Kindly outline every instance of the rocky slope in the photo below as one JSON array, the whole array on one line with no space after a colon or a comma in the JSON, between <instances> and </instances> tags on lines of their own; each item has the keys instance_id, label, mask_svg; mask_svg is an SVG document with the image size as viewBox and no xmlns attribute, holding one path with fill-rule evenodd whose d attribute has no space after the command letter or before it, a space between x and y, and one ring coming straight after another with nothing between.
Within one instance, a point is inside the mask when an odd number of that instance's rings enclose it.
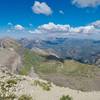
<instances>
[{"instance_id":1,"label":"rocky slope","mask_svg":"<svg viewBox=\"0 0 100 100\"><path fill-rule=\"evenodd\" d=\"M3 66L7 66L7 69L8 67L10 71L13 72L17 72L17 71L20 67L22 64L21 60L21 56L19 55L18 50L19 49L21 45L19 44L14 40L10 38L3 38L5 39L1 39L0 42L0 65Z\"/></svg>"},{"instance_id":2,"label":"rocky slope","mask_svg":"<svg viewBox=\"0 0 100 100\"><path fill-rule=\"evenodd\" d=\"M8 66L6 67L10 69L9 70L13 72L17 72L17 68L18 70L21 65L21 58L18 53L17 53L14 51L6 49L0 48L0 65L3 66Z\"/></svg>"},{"instance_id":3,"label":"rocky slope","mask_svg":"<svg viewBox=\"0 0 100 100\"><path fill-rule=\"evenodd\" d=\"M33 78L35 79L29 77L12 74L13 73L9 72L3 65L1 69L0 67L0 100L64 100L62 99L60 99L66 96L67 99L65 99L66 100L68 99L68 100L81 100L79 99L84 100L100 100L100 92L85 92L69 89L70 88L59 87L49 82L36 78ZM69 99L67 98L71 98Z\"/></svg>"}]
</instances>

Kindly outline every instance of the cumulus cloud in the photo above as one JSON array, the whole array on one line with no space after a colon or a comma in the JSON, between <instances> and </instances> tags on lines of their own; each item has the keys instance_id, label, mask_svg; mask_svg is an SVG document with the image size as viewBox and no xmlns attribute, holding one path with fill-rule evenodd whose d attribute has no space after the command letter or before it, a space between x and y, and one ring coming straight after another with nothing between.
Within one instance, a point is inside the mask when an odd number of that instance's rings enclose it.
<instances>
[{"instance_id":1,"label":"cumulus cloud","mask_svg":"<svg viewBox=\"0 0 100 100\"><path fill-rule=\"evenodd\" d=\"M73 27L67 24L65 25L57 24L53 24L55 23L51 22L47 24L45 24L38 26L38 28L33 31L30 31L30 33L34 33L45 34L43 33L50 34L57 34L55 35L59 34L57 35L61 34L60 35L64 34L65 35L69 35L74 34L75 35L80 34L89 35L93 34L98 33L100 32L100 21L98 21L100 20L96 21L85 26Z\"/></svg>"},{"instance_id":2,"label":"cumulus cloud","mask_svg":"<svg viewBox=\"0 0 100 100\"><path fill-rule=\"evenodd\" d=\"M90 24L91 25L92 25L96 28L100 28L100 20L97 21Z\"/></svg>"},{"instance_id":3,"label":"cumulus cloud","mask_svg":"<svg viewBox=\"0 0 100 100\"><path fill-rule=\"evenodd\" d=\"M93 22L95 23L84 26L76 27L72 27L69 25L63 25L51 23L45 24L40 26L36 29L32 31L29 32L31 33L46 34L49 36L50 35L61 36L65 35L63 36L74 35L76 36L80 34L81 35L91 35L96 33L96 34L100 33L100 29L99 29L96 27L94 27L98 24L93 24L98 22Z\"/></svg>"},{"instance_id":4,"label":"cumulus cloud","mask_svg":"<svg viewBox=\"0 0 100 100\"><path fill-rule=\"evenodd\" d=\"M19 31L24 30L24 27L23 26L18 24L19 25L16 25L14 26L15 30L21 30Z\"/></svg>"},{"instance_id":5,"label":"cumulus cloud","mask_svg":"<svg viewBox=\"0 0 100 100\"><path fill-rule=\"evenodd\" d=\"M39 29L48 30L52 31L50 30L55 31L63 31L64 32L69 30L70 26L69 25L65 25L55 24L50 22L50 23L39 26Z\"/></svg>"},{"instance_id":6,"label":"cumulus cloud","mask_svg":"<svg viewBox=\"0 0 100 100\"><path fill-rule=\"evenodd\" d=\"M42 33L51 33L52 34L57 33L57 34L61 33L65 33L69 31L70 30L70 26L69 25L65 25L55 24L50 22L50 23L39 26L35 31L35 32Z\"/></svg>"},{"instance_id":7,"label":"cumulus cloud","mask_svg":"<svg viewBox=\"0 0 100 100\"><path fill-rule=\"evenodd\" d=\"M90 7L95 7L100 5L100 0L73 0L72 3L73 4L74 4L79 7L83 8Z\"/></svg>"},{"instance_id":8,"label":"cumulus cloud","mask_svg":"<svg viewBox=\"0 0 100 100\"><path fill-rule=\"evenodd\" d=\"M60 14L64 14L64 11L60 10L59 11Z\"/></svg>"},{"instance_id":9,"label":"cumulus cloud","mask_svg":"<svg viewBox=\"0 0 100 100\"><path fill-rule=\"evenodd\" d=\"M46 38L53 37L51 38L55 37L53 38L58 37L73 37L77 38L77 37L81 38L82 36L82 39L85 35L85 38L91 38L89 37L95 38L95 37L100 39L100 20L99 20L97 21L96 21L85 26L73 27L67 24L63 25L64 24L56 24L52 22L48 23L49 24L44 24L39 26L35 29L29 28L31 29L26 29L21 25L18 24L13 26L12 28L8 30L9 33L18 32L19 32L19 31L15 31L17 30L21 30L20 31L21 34L22 33L26 34L31 35L38 38Z\"/></svg>"},{"instance_id":10,"label":"cumulus cloud","mask_svg":"<svg viewBox=\"0 0 100 100\"><path fill-rule=\"evenodd\" d=\"M86 34L90 34L95 32L96 31L94 27L95 26L89 25L88 26L84 26L72 28L71 29L70 31L75 33Z\"/></svg>"},{"instance_id":11,"label":"cumulus cloud","mask_svg":"<svg viewBox=\"0 0 100 100\"><path fill-rule=\"evenodd\" d=\"M37 14L42 14L47 15L47 16L52 14L52 9L44 2L35 1L34 5L32 7L33 12Z\"/></svg>"}]
</instances>

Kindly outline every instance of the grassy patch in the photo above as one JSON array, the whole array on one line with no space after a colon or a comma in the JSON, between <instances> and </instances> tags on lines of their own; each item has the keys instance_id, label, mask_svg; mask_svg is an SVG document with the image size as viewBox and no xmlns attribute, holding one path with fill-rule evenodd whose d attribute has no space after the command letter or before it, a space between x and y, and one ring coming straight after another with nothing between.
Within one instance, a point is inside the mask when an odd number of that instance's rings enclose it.
<instances>
[{"instance_id":1,"label":"grassy patch","mask_svg":"<svg viewBox=\"0 0 100 100\"><path fill-rule=\"evenodd\" d=\"M24 50L23 61L24 64L20 71L20 74L23 75L28 75L29 72L33 66L37 66L40 61L44 60L43 57L40 56L34 53L27 49Z\"/></svg>"},{"instance_id":2,"label":"grassy patch","mask_svg":"<svg viewBox=\"0 0 100 100\"><path fill-rule=\"evenodd\" d=\"M42 89L46 91L50 91L51 87L52 87L50 82L44 82L37 80L35 80L34 83L34 85L42 87Z\"/></svg>"},{"instance_id":3,"label":"grassy patch","mask_svg":"<svg viewBox=\"0 0 100 100\"><path fill-rule=\"evenodd\" d=\"M34 67L35 71L39 74L41 73L43 74L47 74L58 73L62 74L66 76L70 75L73 76L80 76L87 77L91 77L95 76L95 72L98 70L100 70L99 68L98 68L94 65L83 64L72 60L67 60L63 62L65 63L58 62L60 61L52 60L46 60L46 58L32 52L28 49L25 49L24 51L23 60L23 64L24 64L20 71L20 74L24 75L28 75L28 74L32 67Z\"/></svg>"},{"instance_id":4,"label":"grassy patch","mask_svg":"<svg viewBox=\"0 0 100 100\"><path fill-rule=\"evenodd\" d=\"M57 61L48 61L46 62L42 62L37 65L39 66L35 66L36 73L37 72L41 72L45 74L52 73L54 73L58 71L61 65L61 63Z\"/></svg>"},{"instance_id":5,"label":"grassy patch","mask_svg":"<svg viewBox=\"0 0 100 100\"><path fill-rule=\"evenodd\" d=\"M39 61L38 66L35 66L35 69L38 74L40 73L43 74L48 74L57 73L62 74L66 76L71 75L71 76L75 76L90 77L94 77L95 76L95 72L99 70L100 71L99 67L98 69L95 65L82 64L78 62L72 60L68 60L67 62L67 59L64 63L58 62L60 61L52 61L42 62L40 63Z\"/></svg>"},{"instance_id":6,"label":"grassy patch","mask_svg":"<svg viewBox=\"0 0 100 100\"><path fill-rule=\"evenodd\" d=\"M94 65L83 64L72 60L70 61L65 61L64 66L63 64L64 67L62 69L62 73L65 75L80 76L87 77L94 77L95 75L96 70L100 70L99 68L98 68Z\"/></svg>"}]
</instances>

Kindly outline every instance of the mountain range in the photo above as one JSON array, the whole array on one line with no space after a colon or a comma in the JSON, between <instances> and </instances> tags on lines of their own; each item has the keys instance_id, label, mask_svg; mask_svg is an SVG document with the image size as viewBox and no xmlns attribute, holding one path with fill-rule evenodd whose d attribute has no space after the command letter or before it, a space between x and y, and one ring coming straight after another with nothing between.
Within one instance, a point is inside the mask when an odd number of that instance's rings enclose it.
<instances>
[{"instance_id":1,"label":"mountain range","mask_svg":"<svg viewBox=\"0 0 100 100\"><path fill-rule=\"evenodd\" d=\"M100 64L100 41L98 40L81 39L69 38L59 38L44 40L31 40L23 38L24 39L20 39L19 42L20 43L26 48L28 48L32 50L36 48L41 49L43 51L48 52L52 52L50 53L54 54L60 58L64 60L67 59L72 59L78 61L82 63L93 64L95 64L99 66Z\"/></svg>"}]
</instances>

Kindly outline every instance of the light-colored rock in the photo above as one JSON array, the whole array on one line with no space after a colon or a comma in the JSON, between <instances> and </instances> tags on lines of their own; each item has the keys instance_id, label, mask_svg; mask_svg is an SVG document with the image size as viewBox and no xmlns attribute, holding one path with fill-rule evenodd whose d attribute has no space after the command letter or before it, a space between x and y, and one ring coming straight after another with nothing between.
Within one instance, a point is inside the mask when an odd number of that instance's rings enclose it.
<instances>
[{"instance_id":1,"label":"light-colored rock","mask_svg":"<svg viewBox=\"0 0 100 100\"><path fill-rule=\"evenodd\" d=\"M33 79L29 77L17 75L12 74L12 75L7 74L8 72L6 71L4 72L5 69L1 69L3 70L0 70L0 76L1 76L0 78L1 81L7 80L12 78L16 79L20 79L20 81L18 81L16 86L13 88L15 88L15 92L12 93L15 93L17 97L18 97L24 94L32 96L33 100L60 100L60 97L62 97L62 95L70 95L73 99L74 100L100 100L100 92L92 91L94 92L83 92L75 90L69 89L70 88L59 87L53 84L51 84L52 86L50 90L51 91L47 91L43 90L44 89L40 86L38 86L34 85L34 81L37 80L41 81L39 82L46 82L44 83L48 82L40 79L35 78ZM2 76L6 76L3 78L1 78Z\"/></svg>"}]
</instances>

